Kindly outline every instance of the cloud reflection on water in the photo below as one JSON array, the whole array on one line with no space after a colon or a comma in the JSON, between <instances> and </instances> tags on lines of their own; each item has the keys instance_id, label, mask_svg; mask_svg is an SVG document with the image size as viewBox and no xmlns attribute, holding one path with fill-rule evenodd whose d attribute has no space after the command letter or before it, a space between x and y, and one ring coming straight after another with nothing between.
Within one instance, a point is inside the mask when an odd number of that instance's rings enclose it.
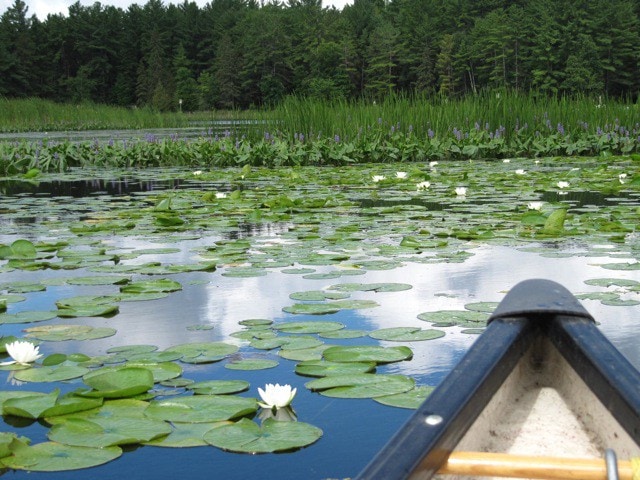
<instances>
[{"instance_id":1,"label":"cloud reflection on water","mask_svg":"<svg viewBox=\"0 0 640 480\"><path fill-rule=\"evenodd\" d=\"M197 272L172 276L183 284L183 290L160 300L121 303L119 314L109 319L97 318L84 319L89 325L115 327L118 332L114 337L77 344L64 342L48 348L58 351L73 351L78 348L90 355L102 354L108 348L118 345L151 343L163 349L176 344L203 341L228 341L242 345L247 343L229 336L243 328L237 323L244 319L265 318L277 322L307 320L337 320L347 323L347 328L375 329L402 326L430 328L430 324L416 318L421 312L464 308L465 303L483 301L500 301L508 289L520 281L530 278L548 278L559 282L575 293L600 290L583 283L585 279L608 277L639 279L638 271L607 271L596 265L613 261L609 258L575 256L551 258L509 247L485 245L472 250L473 255L462 263L445 263L423 264L406 261L404 266L390 270L369 270L363 275L320 280L305 279L300 275L282 273L277 269L268 269L267 275L261 277L239 278L222 276L223 269L213 272ZM314 316L293 315L282 312L282 307L296 303L288 297L293 292L325 289L336 283L366 283L389 282L410 283L414 288L399 292L354 292L351 298L373 299L380 304L375 308L342 312L336 315ZM447 335L439 340L410 343L414 353L413 361L390 365L387 370L413 375L428 375L448 370L474 340L474 336L460 333L458 327L446 328ZM600 321L602 330L636 367L640 367L640 353L636 347L640 338L637 325L638 307L610 307L587 299L584 306ZM179 253L140 256L130 263L158 262L183 264L195 261L194 247L203 245L201 240L182 243ZM152 248L160 245L143 239L126 239L127 248ZM214 329L191 331L186 328L195 325L211 325ZM336 267L314 267L321 273ZM13 273L5 274L5 281L11 281ZM394 342L382 342L383 345L399 345ZM46 292L38 295L41 300L47 296ZM78 323L66 320L55 323ZM358 322L358 328L348 322Z\"/></svg>"}]
</instances>

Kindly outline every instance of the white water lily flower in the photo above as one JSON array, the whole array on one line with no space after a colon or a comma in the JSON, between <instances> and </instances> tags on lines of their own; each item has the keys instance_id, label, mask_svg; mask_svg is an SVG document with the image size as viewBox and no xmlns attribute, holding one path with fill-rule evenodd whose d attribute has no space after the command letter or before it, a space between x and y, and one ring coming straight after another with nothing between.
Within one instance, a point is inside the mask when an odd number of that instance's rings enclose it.
<instances>
[{"instance_id":1,"label":"white water lily flower","mask_svg":"<svg viewBox=\"0 0 640 480\"><path fill-rule=\"evenodd\" d=\"M620 173L618 177L621 184L625 183L625 178L626 180L627 174L625 173Z\"/></svg>"},{"instance_id":2,"label":"white water lily flower","mask_svg":"<svg viewBox=\"0 0 640 480\"><path fill-rule=\"evenodd\" d=\"M39 347L35 346L33 343L25 341L15 341L6 345L6 351L14 360L0 363L0 365L12 365L10 364L28 365L44 355L39 354Z\"/></svg>"},{"instance_id":3,"label":"white water lily flower","mask_svg":"<svg viewBox=\"0 0 640 480\"><path fill-rule=\"evenodd\" d=\"M533 201L528 203L528 208L532 210L541 210L542 207L544 202L538 201Z\"/></svg>"},{"instance_id":4,"label":"white water lily flower","mask_svg":"<svg viewBox=\"0 0 640 480\"><path fill-rule=\"evenodd\" d=\"M373 182L377 182L385 180L387 178L383 175L373 175L372 178Z\"/></svg>"},{"instance_id":5,"label":"white water lily flower","mask_svg":"<svg viewBox=\"0 0 640 480\"><path fill-rule=\"evenodd\" d=\"M407 172L399 171L397 172L396 173L396 178L401 179L405 179L407 176Z\"/></svg>"},{"instance_id":6,"label":"white water lily flower","mask_svg":"<svg viewBox=\"0 0 640 480\"><path fill-rule=\"evenodd\" d=\"M510 163L510 159L503 159L503 163Z\"/></svg>"},{"instance_id":7,"label":"white water lily flower","mask_svg":"<svg viewBox=\"0 0 640 480\"><path fill-rule=\"evenodd\" d=\"M195 176L201 175L202 173L202 171L200 170L198 170L191 173Z\"/></svg>"},{"instance_id":8,"label":"white water lily flower","mask_svg":"<svg viewBox=\"0 0 640 480\"><path fill-rule=\"evenodd\" d=\"M417 190L425 190L429 188L431 184L427 181L422 181L424 182L417 183L416 186Z\"/></svg>"},{"instance_id":9,"label":"white water lily flower","mask_svg":"<svg viewBox=\"0 0 640 480\"><path fill-rule=\"evenodd\" d=\"M429 164L430 168L433 168L438 165L438 162L436 161L431 161Z\"/></svg>"},{"instance_id":10,"label":"white water lily flower","mask_svg":"<svg viewBox=\"0 0 640 480\"><path fill-rule=\"evenodd\" d=\"M262 407L268 409L277 408L275 409L283 408L289 405L295 396L297 389L293 388L289 385L270 384L266 384L265 390L258 388L258 391L263 402L257 402Z\"/></svg>"},{"instance_id":11,"label":"white water lily flower","mask_svg":"<svg viewBox=\"0 0 640 480\"><path fill-rule=\"evenodd\" d=\"M522 175L526 174L526 171L523 169L518 169L514 172L518 175Z\"/></svg>"},{"instance_id":12,"label":"white water lily flower","mask_svg":"<svg viewBox=\"0 0 640 480\"><path fill-rule=\"evenodd\" d=\"M220 199L228 197L227 196L227 194L223 192L216 192L215 197L217 198L215 199Z\"/></svg>"},{"instance_id":13,"label":"white water lily flower","mask_svg":"<svg viewBox=\"0 0 640 480\"><path fill-rule=\"evenodd\" d=\"M456 187L455 190L456 195L461 196L465 196L467 192L467 188L465 187Z\"/></svg>"},{"instance_id":14,"label":"white water lily flower","mask_svg":"<svg viewBox=\"0 0 640 480\"><path fill-rule=\"evenodd\" d=\"M563 181L559 181L557 184L558 188L564 189L562 188L568 188L570 184L568 183L570 182Z\"/></svg>"}]
</instances>

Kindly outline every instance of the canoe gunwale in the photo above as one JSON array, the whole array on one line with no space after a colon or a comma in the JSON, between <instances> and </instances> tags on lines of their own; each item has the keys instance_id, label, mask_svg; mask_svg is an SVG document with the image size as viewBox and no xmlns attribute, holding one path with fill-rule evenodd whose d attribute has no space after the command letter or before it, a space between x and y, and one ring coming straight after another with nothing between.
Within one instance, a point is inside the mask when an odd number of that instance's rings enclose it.
<instances>
[{"instance_id":1,"label":"canoe gunwale","mask_svg":"<svg viewBox=\"0 0 640 480\"><path fill-rule=\"evenodd\" d=\"M571 366L636 443L640 445L640 374L604 336L595 325L570 318L560 317L550 324L549 338Z\"/></svg>"},{"instance_id":2,"label":"canoe gunwale","mask_svg":"<svg viewBox=\"0 0 640 480\"><path fill-rule=\"evenodd\" d=\"M490 318L485 332L478 338L460 361L418 409L356 478L360 480L371 479L401 479L412 478L429 479L436 473L508 376L533 343L546 336L636 443L640 443L640 374L600 332L591 316L569 291L557 283L547 280L528 280L515 286L507 295ZM435 415L442 418L441 423L426 422Z\"/></svg>"}]
</instances>

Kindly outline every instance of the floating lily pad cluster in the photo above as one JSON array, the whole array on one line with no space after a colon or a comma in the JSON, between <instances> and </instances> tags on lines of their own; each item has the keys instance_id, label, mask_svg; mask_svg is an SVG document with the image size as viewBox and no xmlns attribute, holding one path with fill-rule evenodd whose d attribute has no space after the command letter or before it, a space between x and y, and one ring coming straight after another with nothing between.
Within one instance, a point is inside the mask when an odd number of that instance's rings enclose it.
<instances>
[{"instance_id":1,"label":"floating lily pad cluster","mask_svg":"<svg viewBox=\"0 0 640 480\"><path fill-rule=\"evenodd\" d=\"M210 445L229 451L262 452L294 450L316 442L322 433L315 425L260 416L248 382L232 376L249 370L270 372L283 360L291 361L310 394L336 398L371 398L381 404L415 409L432 389L407 376L387 372L385 365L412 360L412 349L401 342L445 341L447 332L480 333L495 302L473 302L458 310L425 311L417 316L426 328L416 327L414 318L406 325L367 331L335 320L344 310L368 311L412 288L410 283L358 282L368 271L379 274L408 265L454 264L467 261L483 245L504 245L541 255L599 257L600 268L628 277L640 269L637 220L640 209L640 164L629 157L576 159L513 159L509 162L447 162L407 165L380 164L330 168L305 167L275 170L251 168L203 171L194 179L193 173L174 169L139 172L142 177L187 179L188 188L111 197L101 195L84 198L3 195L0 200L3 221L11 223L13 234L4 236L0 245L0 273L18 272L20 280L0 282L0 325L28 324L22 334L33 342L86 341L115 335L115 328L91 325L81 319L119 315L123 302L147 300L149 305L184 288L181 274L200 272L206 281L243 282L294 274L309 282L310 289L288 293L292 304L282 305L284 320L250 319L241 322L242 329L232 334L235 343L201 341L161 349L148 345L117 345L99 356L53 353L35 367L5 366L15 381L51 384L50 393L22 390L0 391L3 414L44 422L50 441L29 446L29 440L10 433L0 434L0 461L8 468L49 471L90 467L118 458L122 445L140 444L171 448ZM604 277L588 281L581 298L617 306L640 304L637 280ZM14 307L40 293L59 286L83 290L83 294L59 296L50 312ZM183 366L196 367L220 361L231 376L195 382L183 376ZM92 176L91 171L61 175L39 175L38 181ZM75 391L61 393L63 381L79 385ZM207 326L190 325L193 335ZM128 246L144 238L144 248ZM0 352L11 339L0 340Z\"/></svg>"},{"instance_id":2,"label":"floating lily pad cluster","mask_svg":"<svg viewBox=\"0 0 640 480\"><path fill-rule=\"evenodd\" d=\"M249 390L249 383L241 380L214 380L195 382L181 378L183 370L179 363L195 364L217 362L227 358L238 350L237 346L221 342L181 344L159 352L152 345L117 346L102 357L54 354L31 368L20 368L13 371L14 379L29 383L56 382L81 379L83 386L64 394L55 388L50 394L27 390L0 391L0 403L3 415L42 420L51 426L47 435L50 442L31 445L28 439L5 434L6 443L0 463L11 468L39 471L70 470L98 465L121 456L123 445L144 444L166 447L179 447L211 445L227 450L242 452L263 453L301 448L318 440L323 433L320 429L302 422L275 422L267 418L260 426L251 419L259 409L255 398L235 395ZM67 458L66 464L56 463L49 457L53 454ZM170 388L179 388L175 393L189 392L193 395L172 396ZM223 427L226 434L221 437L212 431ZM240 445L233 439L241 435L246 441Z\"/></svg>"}]
</instances>

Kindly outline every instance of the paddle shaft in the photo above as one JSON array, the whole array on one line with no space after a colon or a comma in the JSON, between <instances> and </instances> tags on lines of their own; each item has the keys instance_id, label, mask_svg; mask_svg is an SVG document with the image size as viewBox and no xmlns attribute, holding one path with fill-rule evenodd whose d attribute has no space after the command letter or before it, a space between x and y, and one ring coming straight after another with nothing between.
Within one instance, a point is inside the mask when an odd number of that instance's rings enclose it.
<instances>
[{"instance_id":1,"label":"paddle shaft","mask_svg":"<svg viewBox=\"0 0 640 480\"><path fill-rule=\"evenodd\" d=\"M479 452L452 452L447 462L437 473L444 474L451 474L477 476L527 478L554 480L607 480L606 466L604 459L580 459L545 457ZM619 480L632 480L633 476L631 461L618 461Z\"/></svg>"}]
</instances>

